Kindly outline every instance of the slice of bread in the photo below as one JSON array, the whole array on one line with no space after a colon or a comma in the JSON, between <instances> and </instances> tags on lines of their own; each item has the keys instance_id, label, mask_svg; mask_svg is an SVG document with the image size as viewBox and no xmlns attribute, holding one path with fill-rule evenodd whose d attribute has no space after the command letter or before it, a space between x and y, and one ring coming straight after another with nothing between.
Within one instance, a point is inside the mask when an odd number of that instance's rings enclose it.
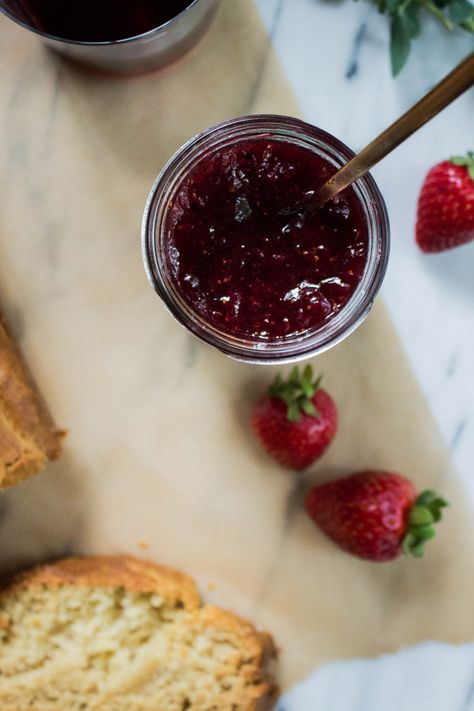
<instances>
[{"instance_id":1,"label":"slice of bread","mask_svg":"<svg viewBox=\"0 0 474 711\"><path fill-rule=\"evenodd\" d=\"M44 468L48 460L57 458L60 454L62 434L55 426L48 410L30 376L25 364L8 331L0 315L0 489L12 486Z\"/></svg>"},{"instance_id":2,"label":"slice of bread","mask_svg":"<svg viewBox=\"0 0 474 711\"><path fill-rule=\"evenodd\" d=\"M210 605L202 606L194 580L178 572L127 556L70 558L23 573L0 592L0 711L266 711L272 709L277 697L277 688L266 667L276 653L271 637L258 631L249 623L230 613Z\"/></svg>"}]
</instances>

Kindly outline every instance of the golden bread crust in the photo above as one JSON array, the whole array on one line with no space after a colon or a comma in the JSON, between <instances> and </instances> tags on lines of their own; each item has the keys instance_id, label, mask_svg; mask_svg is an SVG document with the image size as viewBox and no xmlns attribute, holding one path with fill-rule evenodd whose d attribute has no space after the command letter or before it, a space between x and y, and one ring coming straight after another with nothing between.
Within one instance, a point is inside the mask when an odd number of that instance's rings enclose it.
<instances>
[{"instance_id":1,"label":"golden bread crust","mask_svg":"<svg viewBox=\"0 0 474 711\"><path fill-rule=\"evenodd\" d=\"M126 555L119 556L105 556L71 557L46 565L42 565L22 573L2 592L2 596L14 593L19 590L39 586L53 588L63 585L75 585L93 588L121 588L139 593L156 593L171 603L182 602L185 609L192 610L200 608L200 597L197 587L192 579L180 572L153 562L139 559Z\"/></svg>"},{"instance_id":2,"label":"golden bread crust","mask_svg":"<svg viewBox=\"0 0 474 711\"><path fill-rule=\"evenodd\" d=\"M17 347L9 333L6 324L0 314L0 488L8 487L41 470L49 459L57 459L61 450L61 441L64 434L56 428L46 405L36 387L24 361Z\"/></svg>"},{"instance_id":3,"label":"golden bread crust","mask_svg":"<svg viewBox=\"0 0 474 711\"><path fill-rule=\"evenodd\" d=\"M33 474L34 474L45 466L47 459L46 455L31 441L26 441L8 418L1 406L1 397L0 399L0 487L5 488L12 485Z\"/></svg>"},{"instance_id":4,"label":"golden bread crust","mask_svg":"<svg viewBox=\"0 0 474 711\"><path fill-rule=\"evenodd\" d=\"M248 711L270 711L274 706L278 698L279 690L274 678L267 671L267 667L277 656L277 651L272 637L269 633L257 631L253 624L229 611L210 605L205 605L194 616L194 624L203 628L215 628L226 632L230 632L240 640L242 648L246 650L246 658L240 668L243 675L252 685L254 697L248 707Z\"/></svg>"}]
</instances>

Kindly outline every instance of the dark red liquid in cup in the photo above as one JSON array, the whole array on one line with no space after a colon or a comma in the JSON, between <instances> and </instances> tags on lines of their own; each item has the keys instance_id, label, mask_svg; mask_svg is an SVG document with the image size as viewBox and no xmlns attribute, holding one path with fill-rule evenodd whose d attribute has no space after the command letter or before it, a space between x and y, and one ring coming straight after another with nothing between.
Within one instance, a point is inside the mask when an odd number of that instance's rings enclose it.
<instances>
[{"instance_id":1,"label":"dark red liquid in cup","mask_svg":"<svg viewBox=\"0 0 474 711\"><path fill-rule=\"evenodd\" d=\"M165 247L169 270L175 286L189 306L209 324L230 335L253 340L271 341L301 334L325 324L346 305L361 280L368 259L368 231L365 215L353 188L348 189L313 214L303 213L290 217L281 213L300 204L308 191L317 189L336 169L323 158L304 147L278 140L244 140L202 159L180 185L172 201L167 218Z\"/></svg>"},{"instance_id":2,"label":"dark red liquid in cup","mask_svg":"<svg viewBox=\"0 0 474 711\"><path fill-rule=\"evenodd\" d=\"M0 0L0 4L14 16L34 28L51 35L70 40L90 42L111 41L128 38L147 32L165 23L177 15L192 3L192 0Z\"/></svg>"}]
</instances>

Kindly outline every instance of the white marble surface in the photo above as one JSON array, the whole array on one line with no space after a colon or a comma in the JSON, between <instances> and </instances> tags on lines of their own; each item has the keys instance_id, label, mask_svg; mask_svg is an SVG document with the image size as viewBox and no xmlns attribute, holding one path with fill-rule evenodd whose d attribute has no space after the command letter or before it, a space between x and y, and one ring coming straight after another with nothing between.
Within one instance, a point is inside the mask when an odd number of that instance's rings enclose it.
<instances>
[{"instance_id":1,"label":"white marble surface","mask_svg":"<svg viewBox=\"0 0 474 711\"><path fill-rule=\"evenodd\" d=\"M392 254L387 276L382 291L404 346L440 429L469 492L474 500L474 477L472 469L474 458L474 244L433 256L425 256L415 247L413 235L417 195L425 173L431 165L451 155L462 153L474 147L474 93L472 89L410 139L373 171L387 202L392 226ZM473 36L459 30L450 35L429 18L404 70L395 81L390 76L387 20L377 13L372 4L366 2L311 0L256 0L306 119L335 134L356 150L360 149L415 101L474 48Z\"/></svg>"},{"instance_id":2,"label":"white marble surface","mask_svg":"<svg viewBox=\"0 0 474 711\"><path fill-rule=\"evenodd\" d=\"M281 701L275 711L385 711L474 711L474 645L452 646L430 642L402 651L395 655L387 655L374 660L359 660L325 665L307 680L290 691Z\"/></svg>"}]
</instances>

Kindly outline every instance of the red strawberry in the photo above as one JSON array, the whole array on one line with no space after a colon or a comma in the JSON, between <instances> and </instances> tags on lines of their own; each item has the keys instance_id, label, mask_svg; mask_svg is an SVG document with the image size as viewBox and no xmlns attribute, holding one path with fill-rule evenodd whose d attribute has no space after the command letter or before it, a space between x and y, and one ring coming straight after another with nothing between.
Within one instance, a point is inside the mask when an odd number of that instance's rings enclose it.
<instances>
[{"instance_id":1,"label":"red strawberry","mask_svg":"<svg viewBox=\"0 0 474 711\"><path fill-rule=\"evenodd\" d=\"M438 252L474 240L474 152L469 152L466 157L456 157L438 164L431 168L426 177L419 196L416 229L416 240L421 249L426 252Z\"/></svg>"},{"instance_id":2,"label":"red strawberry","mask_svg":"<svg viewBox=\"0 0 474 711\"><path fill-rule=\"evenodd\" d=\"M448 503L432 491L426 491L417 496L413 483L401 475L382 471L364 471L335 481L314 487L308 494L306 500L306 510L316 524L343 549L357 556L375 561L391 560L403 552L418 557L422 557L424 543L435 536L434 524L442 518L441 510Z\"/></svg>"},{"instance_id":3,"label":"red strawberry","mask_svg":"<svg viewBox=\"0 0 474 711\"><path fill-rule=\"evenodd\" d=\"M302 373L295 366L285 383L279 374L267 393L255 406L252 415L252 426L258 438L266 451L285 467L300 470L305 468L322 455L336 433L337 423L337 410L334 402L328 393L320 387L321 377L313 381L312 367L307 365Z\"/></svg>"}]
</instances>

